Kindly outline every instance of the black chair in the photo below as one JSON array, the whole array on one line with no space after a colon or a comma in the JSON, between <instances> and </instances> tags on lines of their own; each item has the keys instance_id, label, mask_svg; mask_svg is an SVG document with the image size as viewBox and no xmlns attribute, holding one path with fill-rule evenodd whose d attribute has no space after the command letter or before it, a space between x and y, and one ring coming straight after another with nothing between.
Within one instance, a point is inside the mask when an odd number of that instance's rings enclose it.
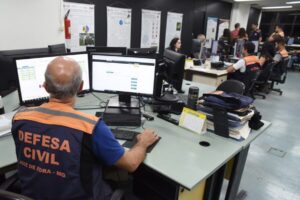
<instances>
[{"instance_id":1,"label":"black chair","mask_svg":"<svg viewBox=\"0 0 300 200\"><path fill-rule=\"evenodd\" d=\"M62 44L48 45L48 50L50 54L59 54L68 52L66 50L65 44L63 42Z\"/></svg>"},{"instance_id":2,"label":"black chair","mask_svg":"<svg viewBox=\"0 0 300 200\"><path fill-rule=\"evenodd\" d=\"M248 88L247 85L244 93L244 94L253 98L254 99L255 99L254 95L255 85L256 82L261 72L262 71L257 70L257 71L251 73L251 76L249 77Z\"/></svg>"},{"instance_id":3,"label":"black chair","mask_svg":"<svg viewBox=\"0 0 300 200\"><path fill-rule=\"evenodd\" d=\"M269 82L273 69L273 68L276 64L275 62L271 62L266 65L266 66L261 72L258 77L256 81L253 90L254 88L253 95L255 96L259 96L265 99L266 97L265 95L261 93L262 91L266 93L267 95L269 92Z\"/></svg>"},{"instance_id":4,"label":"black chair","mask_svg":"<svg viewBox=\"0 0 300 200\"><path fill-rule=\"evenodd\" d=\"M223 82L217 87L216 91L217 90L220 90L228 93L235 92L233 93L243 94L245 90L245 87L244 83L241 82L237 80L227 80Z\"/></svg>"},{"instance_id":5,"label":"black chair","mask_svg":"<svg viewBox=\"0 0 300 200\"><path fill-rule=\"evenodd\" d=\"M283 92L282 90L278 88L274 88L276 82L276 85L280 83L280 84L284 84L286 80L287 76L287 70L289 59L290 58L285 58L285 59L274 66L272 73L270 78L271 84L270 90L273 91L278 92L281 96Z\"/></svg>"},{"instance_id":6,"label":"black chair","mask_svg":"<svg viewBox=\"0 0 300 200\"><path fill-rule=\"evenodd\" d=\"M30 198L22 195L7 191L0 189L0 199L3 200L34 200Z\"/></svg>"}]
</instances>

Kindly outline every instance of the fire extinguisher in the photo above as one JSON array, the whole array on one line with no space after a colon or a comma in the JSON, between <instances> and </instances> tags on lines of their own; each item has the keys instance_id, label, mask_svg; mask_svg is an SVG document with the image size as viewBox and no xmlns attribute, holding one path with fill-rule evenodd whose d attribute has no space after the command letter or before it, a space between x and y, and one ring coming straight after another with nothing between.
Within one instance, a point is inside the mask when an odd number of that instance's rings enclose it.
<instances>
[{"instance_id":1,"label":"fire extinguisher","mask_svg":"<svg viewBox=\"0 0 300 200\"><path fill-rule=\"evenodd\" d=\"M65 33L65 39L71 39L71 34L70 30L71 24L70 18L69 20L68 17L70 10L68 10L64 18Z\"/></svg>"}]
</instances>

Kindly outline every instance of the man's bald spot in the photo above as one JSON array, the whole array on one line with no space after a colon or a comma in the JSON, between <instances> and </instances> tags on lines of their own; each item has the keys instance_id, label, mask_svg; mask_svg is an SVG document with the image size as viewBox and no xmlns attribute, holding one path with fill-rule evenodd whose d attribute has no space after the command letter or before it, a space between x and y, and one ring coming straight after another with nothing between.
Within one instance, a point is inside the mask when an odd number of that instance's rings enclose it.
<instances>
[{"instance_id":1,"label":"man's bald spot","mask_svg":"<svg viewBox=\"0 0 300 200\"><path fill-rule=\"evenodd\" d=\"M80 67L78 63L73 59L65 57L62 57L60 56L51 61L48 65L46 73L52 77L55 81L58 84L62 85L70 83L73 79L76 74L79 73L80 73Z\"/></svg>"}]
</instances>

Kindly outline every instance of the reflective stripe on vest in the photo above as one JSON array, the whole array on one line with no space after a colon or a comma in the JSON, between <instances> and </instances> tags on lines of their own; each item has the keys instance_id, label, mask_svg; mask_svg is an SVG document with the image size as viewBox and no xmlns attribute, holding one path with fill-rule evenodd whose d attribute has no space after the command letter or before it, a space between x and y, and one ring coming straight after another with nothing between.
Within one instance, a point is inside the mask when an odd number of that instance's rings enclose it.
<instances>
[{"instance_id":1,"label":"reflective stripe on vest","mask_svg":"<svg viewBox=\"0 0 300 200\"><path fill-rule=\"evenodd\" d=\"M92 134L94 127L96 124L98 120L98 118L88 115L84 116L84 114L78 113L74 110L70 110L66 111L62 108L59 110L48 108L47 104L45 105L47 106L42 105L44 106L33 108L28 108L20 111L15 115L13 120L29 120L45 124L54 125L58 125L73 128L89 134ZM51 105L51 101L50 103L47 103Z\"/></svg>"},{"instance_id":2,"label":"reflective stripe on vest","mask_svg":"<svg viewBox=\"0 0 300 200\"><path fill-rule=\"evenodd\" d=\"M246 56L248 57L244 57L245 62L246 66L248 66L254 64L259 63L259 58L258 60L257 56Z\"/></svg>"}]
</instances>

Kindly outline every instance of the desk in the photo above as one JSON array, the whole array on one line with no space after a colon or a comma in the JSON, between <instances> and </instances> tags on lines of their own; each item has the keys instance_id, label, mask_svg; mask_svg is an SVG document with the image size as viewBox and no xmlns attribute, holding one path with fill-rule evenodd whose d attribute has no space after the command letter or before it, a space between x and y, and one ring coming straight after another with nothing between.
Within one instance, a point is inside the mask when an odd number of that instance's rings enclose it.
<instances>
[{"instance_id":1,"label":"desk","mask_svg":"<svg viewBox=\"0 0 300 200\"><path fill-rule=\"evenodd\" d=\"M155 120L144 124L144 127L154 128L162 138L150 154L148 154L144 162L144 165L152 170L156 173L166 178L174 187L174 199L180 199L182 195L188 196L187 193L193 193L194 190L202 190L205 185L205 180L232 158L241 150L240 146L229 141L223 141L222 138L211 138L205 135L198 135L160 119L155 117ZM11 136L7 136L0 139L1 157L0 168L4 169L8 166L12 165L16 163L15 149L13 140ZM98 104L99 100L95 98L92 94L88 94L83 98L78 98L77 100L76 107L81 107L88 106L93 107ZM5 101L5 108L7 112L16 107L18 100L16 92L4 97ZM199 141L206 141L210 143L210 147L203 147L199 145ZM95 109L91 109L83 111L92 114L99 110ZM97 93L96 95L103 99L108 97L108 95ZM199 200L203 198L203 193L199 196Z\"/></svg>"},{"instance_id":2,"label":"desk","mask_svg":"<svg viewBox=\"0 0 300 200\"><path fill-rule=\"evenodd\" d=\"M192 61L187 61L186 64L187 62L185 69L185 79L191 81L205 84L217 87L219 85L223 82L227 80L227 71L225 70L221 70L211 69L209 61L206 61L205 65L201 66L194 66Z\"/></svg>"},{"instance_id":3,"label":"desk","mask_svg":"<svg viewBox=\"0 0 300 200\"><path fill-rule=\"evenodd\" d=\"M285 46L288 51L293 50L300 50L300 44L294 44L292 45L287 45Z\"/></svg>"},{"instance_id":4,"label":"desk","mask_svg":"<svg viewBox=\"0 0 300 200\"><path fill-rule=\"evenodd\" d=\"M262 133L265 129L260 130L251 135L250 139L241 143L212 134L198 135L187 130L164 121L156 117L155 120L144 124L144 127L154 128L162 138L150 154L148 154L144 162L144 166L148 168L152 173L163 179L168 183L168 188L162 192L164 194L171 195L164 199L182 199L186 200L193 199L214 199L214 194L215 190L214 181L210 181L206 184L206 180L212 180L212 177L217 177L220 172L224 171L224 167L229 160L236 157L244 151L244 146L251 143L258 135ZM11 136L0 138L0 169L4 170L8 167L14 165L16 161L14 142ZM76 107L92 107L99 106L99 100L91 94L87 94L84 98L77 98ZM18 103L18 97L16 92L15 92L3 98L6 111L8 112L16 108ZM201 93L212 91L215 87L198 83L192 83L184 80L183 88L190 87L187 84L198 86ZM210 147L203 147L199 145L199 141L206 141L210 143ZM95 114L99 109L84 110L85 113ZM103 99L109 98L109 95L96 93L97 96ZM229 192L234 195L232 188ZM204 191L204 187L209 188ZM241 176L235 178L239 179Z\"/></svg>"}]
</instances>

